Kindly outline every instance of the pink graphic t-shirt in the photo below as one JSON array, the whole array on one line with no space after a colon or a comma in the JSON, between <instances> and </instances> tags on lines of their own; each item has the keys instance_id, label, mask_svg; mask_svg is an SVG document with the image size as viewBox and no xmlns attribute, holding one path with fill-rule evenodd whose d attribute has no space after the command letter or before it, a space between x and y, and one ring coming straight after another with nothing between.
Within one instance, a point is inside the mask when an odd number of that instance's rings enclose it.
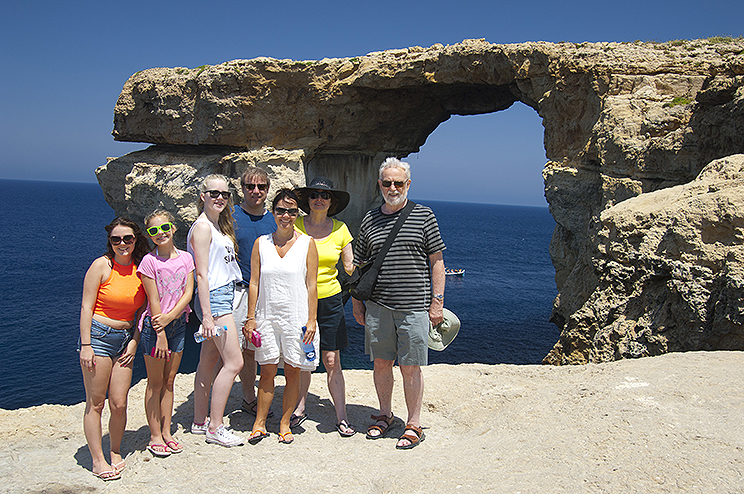
<instances>
[{"instance_id":1,"label":"pink graphic t-shirt","mask_svg":"<svg viewBox=\"0 0 744 494\"><path fill-rule=\"evenodd\" d=\"M195 267L192 255L176 248L178 256L174 258L163 258L154 253L147 253L139 265L138 272L155 280L157 285L162 313L167 313L173 309L184 292L188 273L194 271ZM149 300L146 315L152 316ZM189 313L192 309L187 305L184 312Z\"/></svg>"}]
</instances>

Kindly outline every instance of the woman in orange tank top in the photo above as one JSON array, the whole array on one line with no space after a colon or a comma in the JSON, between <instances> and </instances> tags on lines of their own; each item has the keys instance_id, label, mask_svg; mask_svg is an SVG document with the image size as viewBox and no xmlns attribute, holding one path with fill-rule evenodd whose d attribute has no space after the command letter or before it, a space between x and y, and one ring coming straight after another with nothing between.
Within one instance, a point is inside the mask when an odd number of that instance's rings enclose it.
<instances>
[{"instance_id":1,"label":"woman in orange tank top","mask_svg":"<svg viewBox=\"0 0 744 494\"><path fill-rule=\"evenodd\" d=\"M144 289L136 271L137 265L149 250L149 245L137 224L129 219L118 217L105 227L108 234L107 253L93 261L85 276L81 309L79 351L86 395L86 405L84 419L84 431L92 459L92 473L105 481L119 479L125 464L121 456L120 447L126 424L126 412L128 392L131 384L133 362L140 336L135 323L137 317L145 307L146 297ZM101 417L107 394L109 402L110 463L103 454Z\"/></svg>"}]
</instances>

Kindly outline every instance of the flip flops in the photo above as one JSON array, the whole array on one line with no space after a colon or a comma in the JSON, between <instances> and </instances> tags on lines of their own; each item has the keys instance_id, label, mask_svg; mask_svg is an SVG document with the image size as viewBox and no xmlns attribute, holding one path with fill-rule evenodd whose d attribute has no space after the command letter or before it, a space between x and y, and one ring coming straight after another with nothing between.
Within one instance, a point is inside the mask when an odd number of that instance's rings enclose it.
<instances>
[{"instance_id":1,"label":"flip flops","mask_svg":"<svg viewBox=\"0 0 744 494\"><path fill-rule=\"evenodd\" d=\"M309 416L305 413L300 414L302 415L298 415L292 414L290 418L290 428L295 428L300 426L308 417Z\"/></svg>"},{"instance_id":2,"label":"flip flops","mask_svg":"<svg viewBox=\"0 0 744 494\"><path fill-rule=\"evenodd\" d=\"M341 437L350 437L356 434L357 431L352 427L350 426L346 420L342 420L342 421L335 425L338 432Z\"/></svg>"},{"instance_id":3,"label":"flip flops","mask_svg":"<svg viewBox=\"0 0 744 494\"><path fill-rule=\"evenodd\" d=\"M122 460L118 463L114 464L112 464L112 468L118 472L120 473L121 472L126 468L126 464L124 460Z\"/></svg>"},{"instance_id":4,"label":"flip flops","mask_svg":"<svg viewBox=\"0 0 744 494\"><path fill-rule=\"evenodd\" d=\"M163 458L171 455L171 452L168 447L164 444L148 444L147 450L151 452L154 456Z\"/></svg>"},{"instance_id":5,"label":"flip flops","mask_svg":"<svg viewBox=\"0 0 744 494\"><path fill-rule=\"evenodd\" d=\"M269 434L265 431L257 430L253 430L248 440L249 444L253 445L257 444L263 439L269 437Z\"/></svg>"},{"instance_id":6,"label":"flip flops","mask_svg":"<svg viewBox=\"0 0 744 494\"><path fill-rule=\"evenodd\" d=\"M287 432L283 434L282 433L278 433L279 437L279 443L284 444L291 444L294 440L294 438L292 432Z\"/></svg>"},{"instance_id":7,"label":"flip flops","mask_svg":"<svg viewBox=\"0 0 744 494\"><path fill-rule=\"evenodd\" d=\"M98 473L92 472L94 476L104 481L109 481L116 480L121 478L121 474L115 470L107 471Z\"/></svg>"},{"instance_id":8,"label":"flip flops","mask_svg":"<svg viewBox=\"0 0 744 494\"><path fill-rule=\"evenodd\" d=\"M178 441L174 440L171 440L166 442L167 447L171 454L178 454L182 452L184 448L183 447Z\"/></svg>"}]
</instances>

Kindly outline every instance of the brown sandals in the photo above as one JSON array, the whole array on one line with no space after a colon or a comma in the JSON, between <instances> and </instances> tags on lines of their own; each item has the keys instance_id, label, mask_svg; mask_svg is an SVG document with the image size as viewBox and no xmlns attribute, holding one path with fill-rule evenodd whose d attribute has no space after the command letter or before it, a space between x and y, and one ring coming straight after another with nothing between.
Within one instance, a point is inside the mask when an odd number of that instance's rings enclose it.
<instances>
[{"instance_id":1,"label":"brown sandals","mask_svg":"<svg viewBox=\"0 0 744 494\"><path fill-rule=\"evenodd\" d=\"M411 449L417 446L421 442L425 440L425 435L421 427L411 425L407 425L403 434L399 437L399 441L404 439L410 442L406 445L396 445L396 448L404 450L407 449Z\"/></svg>"},{"instance_id":2,"label":"brown sandals","mask_svg":"<svg viewBox=\"0 0 744 494\"><path fill-rule=\"evenodd\" d=\"M377 423L369 426L367 431L366 438L369 439L378 439L384 436L386 432L390 427L394 421L394 414L391 413L389 417L385 415L371 415L371 418L378 422L384 422L384 425L377 425ZM374 430L379 431L379 434L375 435L371 435L370 432Z\"/></svg>"}]
</instances>

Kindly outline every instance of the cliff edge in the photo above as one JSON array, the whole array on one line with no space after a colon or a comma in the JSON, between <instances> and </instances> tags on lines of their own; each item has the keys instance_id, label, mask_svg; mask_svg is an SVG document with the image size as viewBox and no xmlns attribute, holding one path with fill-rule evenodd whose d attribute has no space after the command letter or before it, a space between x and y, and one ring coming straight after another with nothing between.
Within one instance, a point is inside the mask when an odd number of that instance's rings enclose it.
<instances>
[{"instance_id":1,"label":"cliff edge","mask_svg":"<svg viewBox=\"0 0 744 494\"><path fill-rule=\"evenodd\" d=\"M3 492L115 492L120 493L241 492L311 492L386 493L519 492L564 493L632 492L655 493L704 492L737 493L744 491L743 417L744 352L693 352L583 366L435 365L424 368L426 386L422 418L427 440L411 451L395 450L395 439L403 430L399 419L389 437L371 442L361 433L345 440L335 432L335 418L323 375L315 375L310 389L307 420L297 431L295 442L287 447L277 442L278 418L268 420L269 437L258 444L228 449L204 443L204 437L187 433L193 414L193 375L180 375L176 378L174 425L176 438L185 444L185 452L160 460L144 450L150 438L143 409L144 380L130 391L129 420L123 443L127 465L121 480L105 483L90 475L90 459L82 429L84 403L72 406L47 405L11 411L0 410L0 471ZM377 409L371 371L345 371L350 422L363 431ZM229 425L245 438L250 432L253 417L239 411L240 384L236 384L228 403ZM405 419L406 415L398 371L393 403L395 416ZM278 386L273 407L276 413L281 406L282 388Z\"/></svg>"}]
</instances>

